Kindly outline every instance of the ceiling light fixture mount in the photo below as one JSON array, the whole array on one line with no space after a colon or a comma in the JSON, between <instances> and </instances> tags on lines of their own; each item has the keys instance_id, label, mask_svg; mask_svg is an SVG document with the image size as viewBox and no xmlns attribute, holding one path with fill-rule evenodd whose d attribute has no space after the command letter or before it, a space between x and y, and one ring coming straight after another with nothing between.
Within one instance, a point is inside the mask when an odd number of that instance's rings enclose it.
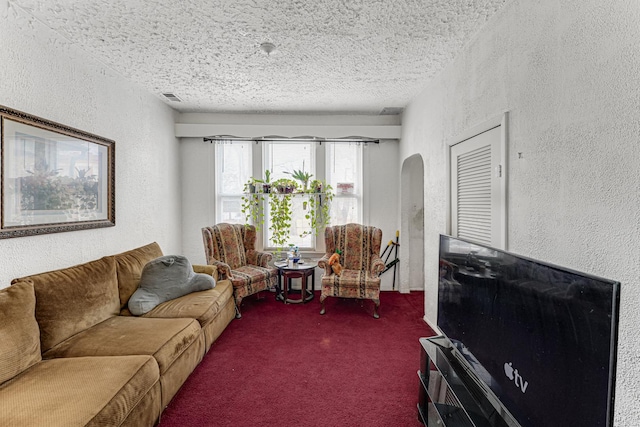
<instances>
[{"instance_id":1,"label":"ceiling light fixture mount","mask_svg":"<svg viewBox=\"0 0 640 427\"><path fill-rule=\"evenodd\" d=\"M276 51L276 47L273 43L269 42L264 42L260 44L260 46L261 50L267 54L267 56L269 56Z\"/></svg>"}]
</instances>

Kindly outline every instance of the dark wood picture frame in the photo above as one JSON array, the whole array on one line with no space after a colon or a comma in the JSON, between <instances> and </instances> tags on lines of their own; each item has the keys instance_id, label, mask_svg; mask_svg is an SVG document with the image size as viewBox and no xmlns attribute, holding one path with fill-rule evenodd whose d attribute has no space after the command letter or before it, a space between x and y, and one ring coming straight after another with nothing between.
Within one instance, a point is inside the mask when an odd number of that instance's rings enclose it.
<instances>
[{"instance_id":1,"label":"dark wood picture frame","mask_svg":"<svg viewBox=\"0 0 640 427\"><path fill-rule=\"evenodd\" d=\"M0 105L0 239L115 226L115 141L6 107Z\"/></svg>"}]
</instances>

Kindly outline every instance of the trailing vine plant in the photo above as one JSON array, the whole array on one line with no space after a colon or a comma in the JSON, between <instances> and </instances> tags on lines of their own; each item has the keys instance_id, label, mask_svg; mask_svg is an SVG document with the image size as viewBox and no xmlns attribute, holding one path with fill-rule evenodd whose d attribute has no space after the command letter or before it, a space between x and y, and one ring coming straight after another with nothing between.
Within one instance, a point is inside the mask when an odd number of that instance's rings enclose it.
<instances>
[{"instance_id":1,"label":"trailing vine plant","mask_svg":"<svg viewBox=\"0 0 640 427\"><path fill-rule=\"evenodd\" d=\"M295 181L283 178L270 184L279 192L263 193L250 193L250 185L260 181L252 178L244 186L242 199L241 211L245 217L245 221L254 225L258 231L264 223L264 201L269 200L270 218L269 229L271 233L270 241L276 249L276 254L280 253L288 242L291 233L292 217L292 197L304 197L302 205L305 211L304 216L310 226L309 230L302 233L299 237L304 237L312 234L319 235L330 222L330 209L334 194L331 186L320 180L313 180L306 190L301 190Z\"/></svg>"},{"instance_id":2,"label":"trailing vine plant","mask_svg":"<svg viewBox=\"0 0 640 427\"><path fill-rule=\"evenodd\" d=\"M253 224L258 232L264 222L264 214L262 206L262 195L248 192L250 188L250 185L256 180L250 179L245 185L243 189L244 193L240 200L242 200L241 211L245 217L245 222Z\"/></svg>"},{"instance_id":3,"label":"trailing vine plant","mask_svg":"<svg viewBox=\"0 0 640 427\"><path fill-rule=\"evenodd\" d=\"M291 203L292 194L271 194L269 198L270 218L269 228L272 232L271 241L276 248L276 254L282 251L282 249L289 239L292 218Z\"/></svg>"},{"instance_id":4,"label":"trailing vine plant","mask_svg":"<svg viewBox=\"0 0 640 427\"><path fill-rule=\"evenodd\" d=\"M333 191L332 186L318 180L314 180L308 195L309 199L303 203L303 208L307 210L305 217L310 223L310 230L302 233L301 237L311 234L319 235L330 222L330 205L333 198ZM310 191L317 191L320 190L318 193Z\"/></svg>"}]
</instances>

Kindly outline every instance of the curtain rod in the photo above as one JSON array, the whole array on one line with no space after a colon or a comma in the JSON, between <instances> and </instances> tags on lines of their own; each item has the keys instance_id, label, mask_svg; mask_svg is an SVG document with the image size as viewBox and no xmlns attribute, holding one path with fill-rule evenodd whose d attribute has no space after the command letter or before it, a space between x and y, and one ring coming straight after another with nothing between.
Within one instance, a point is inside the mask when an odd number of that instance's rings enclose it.
<instances>
[{"instance_id":1,"label":"curtain rod","mask_svg":"<svg viewBox=\"0 0 640 427\"><path fill-rule=\"evenodd\" d=\"M352 136L341 138L325 138L309 136L292 137L272 136L259 137L255 138L247 137L239 137L228 135L216 135L218 136L204 137L203 142L213 143L219 141L252 141L256 143L271 141L289 141L312 142L319 142L320 144L323 142L345 142L370 143L379 144L380 140L363 137Z\"/></svg>"}]
</instances>

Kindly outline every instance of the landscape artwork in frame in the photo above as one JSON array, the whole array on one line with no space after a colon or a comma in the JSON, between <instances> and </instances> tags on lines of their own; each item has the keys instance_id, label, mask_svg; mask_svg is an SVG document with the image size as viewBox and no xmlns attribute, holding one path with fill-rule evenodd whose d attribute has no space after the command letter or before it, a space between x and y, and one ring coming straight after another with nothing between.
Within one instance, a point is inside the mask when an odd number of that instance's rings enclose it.
<instances>
[{"instance_id":1,"label":"landscape artwork in frame","mask_svg":"<svg viewBox=\"0 0 640 427\"><path fill-rule=\"evenodd\" d=\"M0 239L113 226L115 222L115 142L111 140L11 109L0 106L1 166L1 216Z\"/></svg>"}]
</instances>

